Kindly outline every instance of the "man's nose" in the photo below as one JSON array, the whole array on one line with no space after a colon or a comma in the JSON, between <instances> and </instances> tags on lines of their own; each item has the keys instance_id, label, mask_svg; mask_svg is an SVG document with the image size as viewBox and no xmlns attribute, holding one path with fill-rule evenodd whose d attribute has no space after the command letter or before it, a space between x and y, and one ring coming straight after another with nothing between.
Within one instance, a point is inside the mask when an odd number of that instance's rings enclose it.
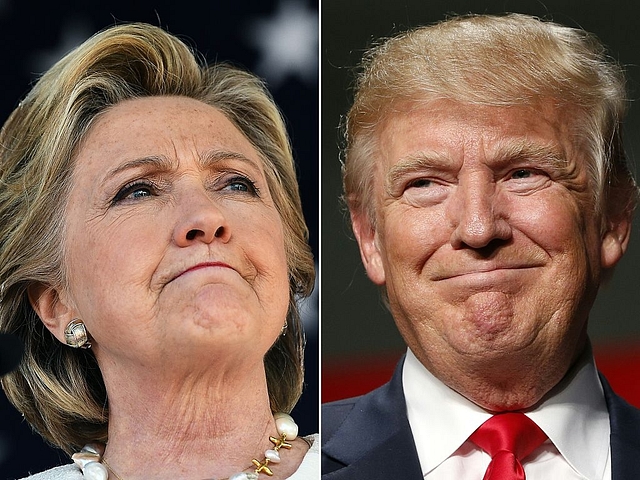
<instances>
[{"instance_id":1,"label":"man's nose","mask_svg":"<svg viewBox=\"0 0 640 480\"><path fill-rule=\"evenodd\" d=\"M449 215L454 227L450 241L453 248L458 249L467 247L477 249L485 247L495 240L505 241L511 238L512 230L508 221L507 206L501 199L494 182L490 182L485 179L475 179L459 183L453 196L449 208Z\"/></svg>"}]
</instances>

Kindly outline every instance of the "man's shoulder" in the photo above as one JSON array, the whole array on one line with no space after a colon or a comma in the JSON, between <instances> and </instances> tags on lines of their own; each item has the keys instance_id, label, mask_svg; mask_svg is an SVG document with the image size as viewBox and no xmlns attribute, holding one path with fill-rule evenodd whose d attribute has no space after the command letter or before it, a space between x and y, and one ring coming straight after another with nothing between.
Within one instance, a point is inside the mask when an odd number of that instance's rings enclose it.
<instances>
[{"instance_id":1,"label":"man's shoulder","mask_svg":"<svg viewBox=\"0 0 640 480\"><path fill-rule=\"evenodd\" d=\"M346 430L366 428L372 428L369 418L374 417L378 420L385 420L390 417L394 419L398 419L397 409L405 411L406 407L402 385L402 369L404 362L403 356L398 363L390 380L383 385L363 395L348 398L327 403L322 405L322 441L323 445L346 423Z\"/></svg>"},{"instance_id":2,"label":"man's shoulder","mask_svg":"<svg viewBox=\"0 0 640 480\"><path fill-rule=\"evenodd\" d=\"M402 384L402 368L404 361L404 356L398 363L390 380L381 386L365 394L331 402L322 405L322 441L323 445L332 438L335 433L342 428L342 433L353 433L354 429L358 431L362 429L369 431L376 425L389 421L393 423L399 418L406 418L406 414L397 415L397 410L406 411L406 407ZM377 421L372 423L370 420L373 416Z\"/></svg>"},{"instance_id":3,"label":"man's shoulder","mask_svg":"<svg viewBox=\"0 0 640 480\"><path fill-rule=\"evenodd\" d=\"M621 436L634 443L640 447L640 409L630 404L624 399L615 393L604 376L600 375L601 382L604 390L606 403L609 411L612 433L615 436Z\"/></svg>"},{"instance_id":4,"label":"man's shoulder","mask_svg":"<svg viewBox=\"0 0 640 480\"><path fill-rule=\"evenodd\" d=\"M614 393L605 378L601 374L601 382L603 386L610 418L611 433L610 437L612 472L612 477L617 480L636 479L640 468L640 410L630 405L623 399Z\"/></svg>"},{"instance_id":5,"label":"man's shoulder","mask_svg":"<svg viewBox=\"0 0 640 480\"><path fill-rule=\"evenodd\" d=\"M322 405L322 442L324 443L333 436L333 433L338 430L353 410L359 401L365 397L374 394L370 392L367 394L326 403Z\"/></svg>"},{"instance_id":6,"label":"man's shoulder","mask_svg":"<svg viewBox=\"0 0 640 480\"><path fill-rule=\"evenodd\" d=\"M367 478L373 480L393 478L419 478L421 472L413 438L406 414L406 405L398 368L390 382L364 395L324 404L322 408L322 467L323 479L342 480L357 478Z\"/></svg>"}]
</instances>

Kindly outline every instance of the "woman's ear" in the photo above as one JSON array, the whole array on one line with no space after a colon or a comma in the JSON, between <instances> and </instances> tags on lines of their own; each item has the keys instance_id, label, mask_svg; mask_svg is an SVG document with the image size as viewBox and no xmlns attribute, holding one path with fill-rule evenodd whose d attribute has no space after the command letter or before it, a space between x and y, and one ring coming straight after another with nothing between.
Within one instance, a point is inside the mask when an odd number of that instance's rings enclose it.
<instances>
[{"instance_id":1,"label":"woman's ear","mask_svg":"<svg viewBox=\"0 0 640 480\"><path fill-rule=\"evenodd\" d=\"M37 283L28 287L27 292L30 303L32 307L48 330L62 343L66 343L65 339L64 330L69 323L75 316L75 312L62 297L56 289L48 285Z\"/></svg>"}]
</instances>

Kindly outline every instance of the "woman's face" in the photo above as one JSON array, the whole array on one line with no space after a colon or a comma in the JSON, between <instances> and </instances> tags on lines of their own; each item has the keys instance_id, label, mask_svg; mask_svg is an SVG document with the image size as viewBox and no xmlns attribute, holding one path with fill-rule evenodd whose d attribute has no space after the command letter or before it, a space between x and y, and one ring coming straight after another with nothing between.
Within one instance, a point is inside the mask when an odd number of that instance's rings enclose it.
<instances>
[{"instance_id":1,"label":"woman's face","mask_svg":"<svg viewBox=\"0 0 640 480\"><path fill-rule=\"evenodd\" d=\"M277 337L288 313L289 289L282 223L273 201L258 152L220 111L197 100L179 97L152 97L125 101L110 109L95 122L78 151L67 212L65 247L68 289L61 297L85 323L93 339L94 348L101 367L109 363L133 362L139 365L188 364L198 361L208 364L217 358L231 362L260 360Z\"/></svg>"}]
</instances>

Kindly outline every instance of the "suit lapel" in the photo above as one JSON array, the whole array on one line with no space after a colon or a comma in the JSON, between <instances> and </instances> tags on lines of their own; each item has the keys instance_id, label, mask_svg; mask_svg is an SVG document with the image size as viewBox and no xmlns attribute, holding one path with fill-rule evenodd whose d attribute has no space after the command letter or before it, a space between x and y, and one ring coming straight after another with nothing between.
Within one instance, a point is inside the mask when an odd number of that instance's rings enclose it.
<instances>
[{"instance_id":1,"label":"suit lapel","mask_svg":"<svg viewBox=\"0 0 640 480\"><path fill-rule=\"evenodd\" d=\"M420 480L422 477L412 438L402 434L398 433L389 437L357 459L343 468L322 476L322 480L356 480L360 479L375 480L386 480L398 478ZM354 438L354 442L359 441Z\"/></svg>"},{"instance_id":2,"label":"suit lapel","mask_svg":"<svg viewBox=\"0 0 640 480\"><path fill-rule=\"evenodd\" d=\"M422 475L412 435L406 413L406 406L401 380L402 360L397 367L392 380L382 387L356 400L342 424L322 448L324 454L337 469L322 476L322 480L387 480L391 478L421 479ZM637 480L640 476L640 410L631 406L613 392L605 378L601 376L611 423L612 480Z\"/></svg>"},{"instance_id":3,"label":"suit lapel","mask_svg":"<svg viewBox=\"0 0 640 480\"><path fill-rule=\"evenodd\" d=\"M640 411L630 405L614 393L605 378L601 374L601 380L604 390L610 417L611 430L612 480L637 480L640 476Z\"/></svg>"},{"instance_id":4,"label":"suit lapel","mask_svg":"<svg viewBox=\"0 0 640 480\"><path fill-rule=\"evenodd\" d=\"M349 414L340 427L323 446L323 454L335 464L345 465L343 467L330 473L323 475L323 480L356 480L360 479L375 480L387 480L391 478L422 479L422 475L413 438L406 414L406 405L402 388L401 374L403 361L400 361L391 381L382 387L356 400Z\"/></svg>"}]
</instances>

